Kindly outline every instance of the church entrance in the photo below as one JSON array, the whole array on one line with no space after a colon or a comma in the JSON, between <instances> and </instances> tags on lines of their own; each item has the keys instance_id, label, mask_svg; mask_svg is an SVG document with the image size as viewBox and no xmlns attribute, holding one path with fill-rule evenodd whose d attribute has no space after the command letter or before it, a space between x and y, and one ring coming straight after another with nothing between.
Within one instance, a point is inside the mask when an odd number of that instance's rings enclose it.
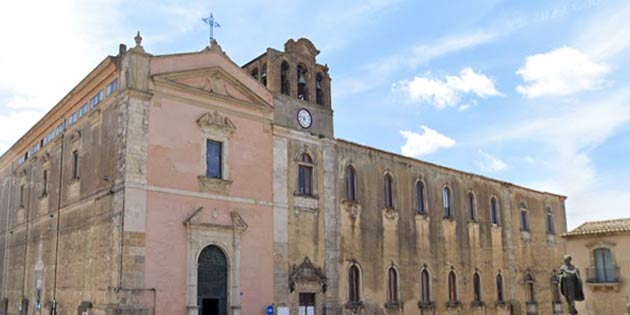
<instances>
[{"instance_id":1,"label":"church entrance","mask_svg":"<svg viewBox=\"0 0 630 315\"><path fill-rule=\"evenodd\" d=\"M199 315L228 315L228 301L227 297L228 287L228 270L227 259L222 250L215 246L211 245L203 249L198 260L198 288L197 293L199 309Z\"/></svg>"}]
</instances>

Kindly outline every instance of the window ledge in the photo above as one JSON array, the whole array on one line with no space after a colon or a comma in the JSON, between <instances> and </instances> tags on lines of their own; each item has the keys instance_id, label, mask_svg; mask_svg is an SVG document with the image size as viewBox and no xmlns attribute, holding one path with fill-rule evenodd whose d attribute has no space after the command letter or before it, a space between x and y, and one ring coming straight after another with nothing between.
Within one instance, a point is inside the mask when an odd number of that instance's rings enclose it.
<instances>
[{"instance_id":1,"label":"window ledge","mask_svg":"<svg viewBox=\"0 0 630 315\"><path fill-rule=\"evenodd\" d=\"M402 307L402 303L399 301L390 301L386 303L385 303L384 307L387 309L400 309Z\"/></svg>"},{"instance_id":2,"label":"window ledge","mask_svg":"<svg viewBox=\"0 0 630 315\"><path fill-rule=\"evenodd\" d=\"M446 221L455 222L455 217L451 216L443 216L442 219Z\"/></svg>"},{"instance_id":3,"label":"window ledge","mask_svg":"<svg viewBox=\"0 0 630 315\"><path fill-rule=\"evenodd\" d=\"M424 302L420 301L422 302L418 302L418 305L417 303L419 309L434 309L435 307L435 303L433 302Z\"/></svg>"},{"instance_id":4,"label":"window ledge","mask_svg":"<svg viewBox=\"0 0 630 315\"><path fill-rule=\"evenodd\" d=\"M48 196L48 194L47 193L43 193L39 196L39 200L42 200L47 198Z\"/></svg>"},{"instance_id":5,"label":"window ledge","mask_svg":"<svg viewBox=\"0 0 630 315\"><path fill-rule=\"evenodd\" d=\"M198 176L200 191L203 192L209 192L218 193L226 195L228 194L232 181L218 178L211 178L204 176Z\"/></svg>"},{"instance_id":6,"label":"window ledge","mask_svg":"<svg viewBox=\"0 0 630 315\"><path fill-rule=\"evenodd\" d=\"M471 307L476 308L484 307L485 305L486 304L482 301L475 301L471 302Z\"/></svg>"},{"instance_id":7,"label":"window ledge","mask_svg":"<svg viewBox=\"0 0 630 315\"><path fill-rule=\"evenodd\" d=\"M458 300L456 301L449 301L446 303L446 307L449 308L457 308L461 306L461 302Z\"/></svg>"},{"instance_id":8,"label":"window ledge","mask_svg":"<svg viewBox=\"0 0 630 315\"><path fill-rule=\"evenodd\" d=\"M312 195L295 195L294 202L295 207L300 209L311 210L317 210L319 206L317 201L319 201L317 197Z\"/></svg>"},{"instance_id":9,"label":"window ledge","mask_svg":"<svg viewBox=\"0 0 630 315\"><path fill-rule=\"evenodd\" d=\"M398 212L396 209L387 207L382 209L382 212L385 217L392 220L398 218Z\"/></svg>"},{"instance_id":10,"label":"window ledge","mask_svg":"<svg viewBox=\"0 0 630 315\"><path fill-rule=\"evenodd\" d=\"M363 308L363 302L361 301L348 301L344 306L345 308L354 311L352 312L356 312L358 310Z\"/></svg>"},{"instance_id":11,"label":"window ledge","mask_svg":"<svg viewBox=\"0 0 630 315\"><path fill-rule=\"evenodd\" d=\"M429 219L429 217L428 212L417 212L416 210L415 217L419 219L428 221Z\"/></svg>"}]
</instances>

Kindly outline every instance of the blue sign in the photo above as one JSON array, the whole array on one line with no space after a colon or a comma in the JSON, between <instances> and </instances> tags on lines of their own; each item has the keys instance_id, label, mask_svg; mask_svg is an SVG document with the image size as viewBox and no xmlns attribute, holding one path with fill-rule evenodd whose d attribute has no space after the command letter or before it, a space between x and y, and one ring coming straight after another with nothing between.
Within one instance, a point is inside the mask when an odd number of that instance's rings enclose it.
<instances>
[{"instance_id":1,"label":"blue sign","mask_svg":"<svg viewBox=\"0 0 630 315\"><path fill-rule=\"evenodd\" d=\"M266 309L266 314L268 315L272 315L273 313L273 305L268 305Z\"/></svg>"}]
</instances>

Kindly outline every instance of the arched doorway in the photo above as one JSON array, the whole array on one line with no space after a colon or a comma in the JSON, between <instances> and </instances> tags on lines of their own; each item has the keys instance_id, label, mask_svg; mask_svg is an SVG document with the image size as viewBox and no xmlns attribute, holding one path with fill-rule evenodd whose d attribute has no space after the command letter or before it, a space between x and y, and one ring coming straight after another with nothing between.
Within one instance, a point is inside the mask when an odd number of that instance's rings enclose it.
<instances>
[{"instance_id":1,"label":"arched doorway","mask_svg":"<svg viewBox=\"0 0 630 315\"><path fill-rule=\"evenodd\" d=\"M212 245L203 249L198 259L198 266L197 283L198 287L197 292L199 311L199 315L227 315L228 303L227 295L228 289L228 269L227 258L221 249Z\"/></svg>"}]
</instances>

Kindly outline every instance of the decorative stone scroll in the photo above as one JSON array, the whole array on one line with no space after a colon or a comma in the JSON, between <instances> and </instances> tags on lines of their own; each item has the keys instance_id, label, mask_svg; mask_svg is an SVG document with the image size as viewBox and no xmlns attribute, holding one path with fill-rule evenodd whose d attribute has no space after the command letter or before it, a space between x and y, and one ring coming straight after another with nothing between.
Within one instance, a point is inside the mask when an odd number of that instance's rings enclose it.
<instances>
[{"instance_id":1,"label":"decorative stone scroll","mask_svg":"<svg viewBox=\"0 0 630 315\"><path fill-rule=\"evenodd\" d=\"M236 127L232 121L227 117L220 115L217 110L213 113L209 112L201 116L197 121L198 124L202 129L205 133L222 135L227 138L231 137L236 129Z\"/></svg>"},{"instance_id":2,"label":"decorative stone scroll","mask_svg":"<svg viewBox=\"0 0 630 315\"><path fill-rule=\"evenodd\" d=\"M321 288L321 292L325 293L327 289L327 278L324 273L321 267L316 267L307 256L304 260L299 266L293 265L292 270L289 276L289 287L291 292L295 291L297 284L316 284Z\"/></svg>"}]
</instances>

